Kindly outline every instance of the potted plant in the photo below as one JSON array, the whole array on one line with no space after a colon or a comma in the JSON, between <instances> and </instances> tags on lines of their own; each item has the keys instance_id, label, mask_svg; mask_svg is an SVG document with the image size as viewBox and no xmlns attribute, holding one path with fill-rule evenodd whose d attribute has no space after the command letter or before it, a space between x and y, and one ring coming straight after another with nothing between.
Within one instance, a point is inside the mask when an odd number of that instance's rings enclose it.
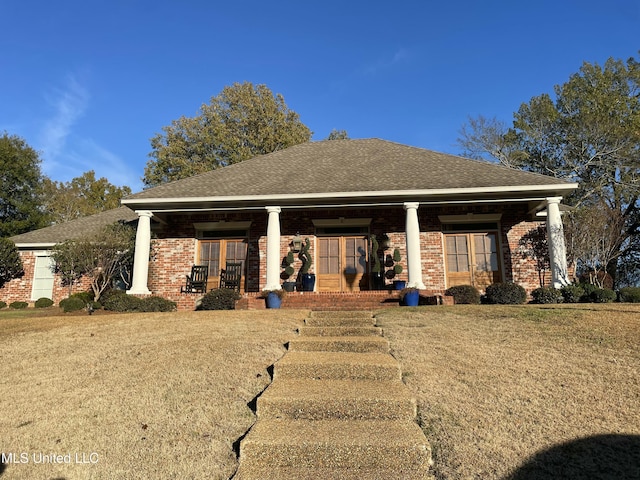
<instances>
[{"instance_id":1,"label":"potted plant","mask_svg":"<svg viewBox=\"0 0 640 480\"><path fill-rule=\"evenodd\" d=\"M308 237L307 237L299 255L300 260L302 261L302 265L299 273L302 287L302 291L313 291L315 284L315 274L308 273L312 263L312 258L310 252L310 241Z\"/></svg>"},{"instance_id":2,"label":"potted plant","mask_svg":"<svg viewBox=\"0 0 640 480\"><path fill-rule=\"evenodd\" d=\"M267 308L276 308L274 309L280 308L282 300L286 296L286 291L282 289L270 290L262 290L262 297L265 298Z\"/></svg>"},{"instance_id":3,"label":"potted plant","mask_svg":"<svg viewBox=\"0 0 640 480\"><path fill-rule=\"evenodd\" d=\"M419 303L419 292L418 288L414 287L404 287L400 292L400 300L402 305L409 306L417 306Z\"/></svg>"},{"instance_id":4,"label":"potted plant","mask_svg":"<svg viewBox=\"0 0 640 480\"><path fill-rule=\"evenodd\" d=\"M283 259L282 265L283 271L281 274L281 277L284 281L282 286L285 291L289 292L293 292L295 288L295 282L289 280L295 271L293 266L294 260L294 256L293 251L290 251Z\"/></svg>"},{"instance_id":5,"label":"potted plant","mask_svg":"<svg viewBox=\"0 0 640 480\"><path fill-rule=\"evenodd\" d=\"M372 276L372 286L374 290L383 290L385 285L383 272L382 274L381 269L381 263L380 258L378 254L379 244L376 235L371 235L371 255L370 257L373 261L373 265L371 266Z\"/></svg>"},{"instance_id":6,"label":"potted plant","mask_svg":"<svg viewBox=\"0 0 640 480\"><path fill-rule=\"evenodd\" d=\"M399 263L401 260L401 256L399 248L395 248L393 252L393 256L389 255L387 260L389 264L391 274L388 278L393 278L399 275L403 272L403 266ZM406 281L402 280L394 280L394 290L403 290L406 286Z\"/></svg>"}]
</instances>

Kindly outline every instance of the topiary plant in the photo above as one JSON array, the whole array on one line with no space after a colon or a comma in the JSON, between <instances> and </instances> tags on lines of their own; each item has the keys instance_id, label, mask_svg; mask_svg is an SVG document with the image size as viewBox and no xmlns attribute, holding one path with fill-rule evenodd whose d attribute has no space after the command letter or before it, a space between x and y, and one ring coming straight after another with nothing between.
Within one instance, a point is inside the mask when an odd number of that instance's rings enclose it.
<instances>
[{"instance_id":1,"label":"topiary plant","mask_svg":"<svg viewBox=\"0 0 640 480\"><path fill-rule=\"evenodd\" d=\"M563 296L561 291L550 286L545 287L541 287L534 290L531 293L533 299L532 303L541 304L554 304L563 302Z\"/></svg>"},{"instance_id":2,"label":"topiary plant","mask_svg":"<svg viewBox=\"0 0 640 480\"><path fill-rule=\"evenodd\" d=\"M495 283L486 287L485 294L483 297L483 303L494 304L521 304L525 303L527 296L525 289L520 285L510 282L506 282L502 283Z\"/></svg>"},{"instance_id":3,"label":"topiary plant","mask_svg":"<svg viewBox=\"0 0 640 480\"><path fill-rule=\"evenodd\" d=\"M302 265L300 269L300 274L304 275L308 274L308 273L313 261L310 252L310 239L307 237L300 253L299 252L299 257L302 262Z\"/></svg>"},{"instance_id":4,"label":"topiary plant","mask_svg":"<svg viewBox=\"0 0 640 480\"><path fill-rule=\"evenodd\" d=\"M23 309L27 307L28 306L28 302L20 301L15 301L8 305L12 309Z\"/></svg>"},{"instance_id":5,"label":"topiary plant","mask_svg":"<svg viewBox=\"0 0 640 480\"><path fill-rule=\"evenodd\" d=\"M445 291L445 295L449 296L453 296L455 304L480 304L480 293L477 288L471 285L460 285L451 287Z\"/></svg>"},{"instance_id":6,"label":"topiary plant","mask_svg":"<svg viewBox=\"0 0 640 480\"><path fill-rule=\"evenodd\" d=\"M35 305L34 303L35 308L46 308L51 306L55 303L51 299L44 297L42 297L35 301Z\"/></svg>"},{"instance_id":7,"label":"topiary plant","mask_svg":"<svg viewBox=\"0 0 640 480\"><path fill-rule=\"evenodd\" d=\"M221 289L215 289L208 292L203 296L198 308L198 310L234 310L236 301L240 299L241 295L234 290L223 288Z\"/></svg>"},{"instance_id":8,"label":"topiary plant","mask_svg":"<svg viewBox=\"0 0 640 480\"><path fill-rule=\"evenodd\" d=\"M64 299L59 302L59 306L62 308L65 313L81 310L85 308L86 304L80 297L76 296L71 296L71 297Z\"/></svg>"}]
</instances>

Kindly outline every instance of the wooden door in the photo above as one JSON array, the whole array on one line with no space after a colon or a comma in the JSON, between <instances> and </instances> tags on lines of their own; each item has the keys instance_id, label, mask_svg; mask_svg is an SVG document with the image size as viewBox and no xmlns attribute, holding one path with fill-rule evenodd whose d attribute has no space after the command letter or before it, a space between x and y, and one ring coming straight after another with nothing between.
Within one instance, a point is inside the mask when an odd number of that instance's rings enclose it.
<instances>
[{"instance_id":1,"label":"wooden door","mask_svg":"<svg viewBox=\"0 0 640 480\"><path fill-rule=\"evenodd\" d=\"M501 281L501 275L496 232L483 232L481 233L458 233L445 235L447 282L447 287L459 285L473 285L480 290L484 290L488 285Z\"/></svg>"},{"instance_id":2,"label":"wooden door","mask_svg":"<svg viewBox=\"0 0 640 480\"><path fill-rule=\"evenodd\" d=\"M368 289L366 283L368 279L367 270L367 238L363 236L341 236L337 237L318 237L318 250L317 291L358 291Z\"/></svg>"},{"instance_id":3,"label":"wooden door","mask_svg":"<svg viewBox=\"0 0 640 480\"><path fill-rule=\"evenodd\" d=\"M242 264L241 292L244 292L244 287L246 276L245 264L247 248L247 243L246 239L217 239L213 240L201 240L200 244L198 264L209 266L209 275L207 283L207 290L218 288L220 279L220 272L225 266L227 262L237 262Z\"/></svg>"}]
</instances>

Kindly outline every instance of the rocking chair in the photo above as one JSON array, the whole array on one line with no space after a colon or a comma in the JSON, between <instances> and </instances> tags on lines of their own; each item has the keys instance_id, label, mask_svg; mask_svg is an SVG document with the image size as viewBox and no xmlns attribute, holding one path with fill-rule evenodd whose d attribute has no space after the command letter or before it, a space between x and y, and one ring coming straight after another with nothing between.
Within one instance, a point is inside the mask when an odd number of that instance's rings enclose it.
<instances>
[{"instance_id":1,"label":"rocking chair","mask_svg":"<svg viewBox=\"0 0 640 480\"><path fill-rule=\"evenodd\" d=\"M232 289L239 293L240 292L242 263L233 263L227 262L225 268L221 270L220 279L220 283L219 288L225 288Z\"/></svg>"},{"instance_id":2,"label":"rocking chair","mask_svg":"<svg viewBox=\"0 0 640 480\"><path fill-rule=\"evenodd\" d=\"M183 286L181 286L181 293L206 293L207 289L208 270L208 266L202 266L194 265L191 270L191 274L186 276L186 284Z\"/></svg>"}]
</instances>

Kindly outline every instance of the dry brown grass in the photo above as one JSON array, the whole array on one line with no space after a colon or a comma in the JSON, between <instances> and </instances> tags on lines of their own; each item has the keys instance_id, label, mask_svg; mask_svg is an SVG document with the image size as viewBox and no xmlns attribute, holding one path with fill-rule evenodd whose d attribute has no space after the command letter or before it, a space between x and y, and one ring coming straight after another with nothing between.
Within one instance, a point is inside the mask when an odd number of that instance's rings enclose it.
<instances>
[{"instance_id":1,"label":"dry brown grass","mask_svg":"<svg viewBox=\"0 0 640 480\"><path fill-rule=\"evenodd\" d=\"M379 314L378 319L391 343L394 355L402 364L406 383L417 397L422 425L434 448L436 477L440 479L465 479L640 478L640 305L610 304L606 305L528 306L468 306L389 309Z\"/></svg>"},{"instance_id":2,"label":"dry brown grass","mask_svg":"<svg viewBox=\"0 0 640 480\"><path fill-rule=\"evenodd\" d=\"M5 464L0 466L0 476L4 479L64 478L69 479L179 478L228 479L238 466L232 444L254 423L254 415L246 405L266 387L270 379L266 369L286 351L282 345L291 338L304 316L303 311L275 310L256 312L193 312L174 314L61 315L50 317L4 311L0 313L0 452L5 453ZM40 454L70 455L70 463L36 464ZM15 463L26 452L28 463ZM97 460L95 464L75 463L77 453L79 462ZM9 453L14 453L13 463L6 461Z\"/></svg>"}]
</instances>

